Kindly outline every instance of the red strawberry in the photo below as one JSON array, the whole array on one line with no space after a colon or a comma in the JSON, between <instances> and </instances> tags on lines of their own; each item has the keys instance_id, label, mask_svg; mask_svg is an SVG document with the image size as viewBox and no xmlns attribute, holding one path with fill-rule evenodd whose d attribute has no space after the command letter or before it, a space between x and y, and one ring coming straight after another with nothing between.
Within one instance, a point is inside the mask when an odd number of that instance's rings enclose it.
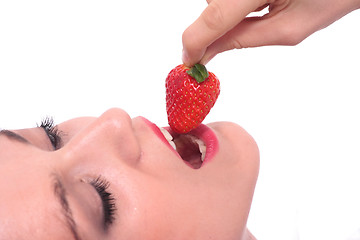
<instances>
[{"instance_id":1,"label":"red strawberry","mask_svg":"<svg viewBox=\"0 0 360 240\"><path fill-rule=\"evenodd\" d=\"M168 123L173 130L178 133L186 133L199 126L215 103L220 92L220 83L217 77L212 73L207 71L204 65L197 64L190 69L184 65L180 65L171 70L166 79L166 106L168 118Z\"/></svg>"}]
</instances>

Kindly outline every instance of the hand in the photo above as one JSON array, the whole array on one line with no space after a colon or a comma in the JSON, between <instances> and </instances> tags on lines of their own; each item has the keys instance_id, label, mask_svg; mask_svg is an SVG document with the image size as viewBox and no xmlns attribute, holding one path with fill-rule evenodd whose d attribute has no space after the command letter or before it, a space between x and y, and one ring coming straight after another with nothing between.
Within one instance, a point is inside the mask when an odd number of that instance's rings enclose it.
<instances>
[{"instance_id":1,"label":"hand","mask_svg":"<svg viewBox=\"0 0 360 240\"><path fill-rule=\"evenodd\" d=\"M296 45L313 33L327 26L352 11L360 7L360 0L254 0L206 0L209 4L196 21L185 30L182 37L183 43L183 61L185 65L191 66L197 63L207 64L217 54L228 50L269 45ZM269 6L269 12L261 17L245 17L252 12L261 10Z\"/></svg>"}]
</instances>

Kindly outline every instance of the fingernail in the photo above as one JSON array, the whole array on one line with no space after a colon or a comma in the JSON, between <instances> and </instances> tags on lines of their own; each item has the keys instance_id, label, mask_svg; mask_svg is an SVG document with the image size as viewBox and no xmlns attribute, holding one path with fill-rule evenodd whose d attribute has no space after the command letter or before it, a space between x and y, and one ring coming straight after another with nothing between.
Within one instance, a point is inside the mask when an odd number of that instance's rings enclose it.
<instances>
[{"instance_id":1,"label":"fingernail","mask_svg":"<svg viewBox=\"0 0 360 240\"><path fill-rule=\"evenodd\" d=\"M184 64L184 65L188 66L189 64L189 58L187 53L183 48L182 55L182 60Z\"/></svg>"}]
</instances>

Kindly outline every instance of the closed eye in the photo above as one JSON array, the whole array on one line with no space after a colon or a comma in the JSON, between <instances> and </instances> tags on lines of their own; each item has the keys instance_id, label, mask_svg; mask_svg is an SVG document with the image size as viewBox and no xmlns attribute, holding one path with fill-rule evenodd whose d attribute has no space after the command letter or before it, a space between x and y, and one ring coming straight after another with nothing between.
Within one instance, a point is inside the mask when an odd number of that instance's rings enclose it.
<instances>
[{"instance_id":1,"label":"closed eye","mask_svg":"<svg viewBox=\"0 0 360 240\"><path fill-rule=\"evenodd\" d=\"M57 128L54 123L54 121L52 117L47 117L42 120L40 125L39 127L43 128L50 141L52 145L54 150L57 150L61 148L62 144L61 133Z\"/></svg>"},{"instance_id":2,"label":"closed eye","mask_svg":"<svg viewBox=\"0 0 360 240\"><path fill-rule=\"evenodd\" d=\"M95 179L90 182L90 183L95 189L98 193L102 201L103 207L103 218L104 226L105 230L114 222L115 218L116 205L115 204L115 199L112 194L112 193L108 191L109 185L111 184L100 176Z\"/></svg>"}]
</instances>

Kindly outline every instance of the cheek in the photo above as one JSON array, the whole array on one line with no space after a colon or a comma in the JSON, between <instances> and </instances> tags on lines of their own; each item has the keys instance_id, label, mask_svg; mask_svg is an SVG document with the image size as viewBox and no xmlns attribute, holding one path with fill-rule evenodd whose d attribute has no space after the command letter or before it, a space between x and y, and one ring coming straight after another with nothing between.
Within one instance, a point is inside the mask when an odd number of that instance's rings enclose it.
<instances>
[{"instance_id":1,"label":"cheek","mask_svg":"<svg viewBox=\"0 0 360 240\"><path fill-rule=\"evenodd\" d=\"M154 239L169 239L169 236L175 236L181 234L184 224L189 221L189 217L194 213L194 209L197 203L195 193L196 191L189 192L184 185L177 182L176 178L163 178L158 175L142 174L133 174L131 180L120 177L118 186L120 186L117 196L119 204L119 218L122 222L121 226L118 230L117 228L119 239L146 239L150 240Z\"/></svg>"},{"instance_id":2,"label":"cheek","mask_svg":"<svg viewBox=\"0 0 360 240\"><path fill-rule=\"evenodd\" d=\"M172 178L186 178L186 176L192 169L186 165L180 157L172 150L167 146L163 144L156 145L142 144L142 153L141 158L139 162L138 169L146 174L152 175L161 178L165 181Z\"/></svg>"}]
</instances>

